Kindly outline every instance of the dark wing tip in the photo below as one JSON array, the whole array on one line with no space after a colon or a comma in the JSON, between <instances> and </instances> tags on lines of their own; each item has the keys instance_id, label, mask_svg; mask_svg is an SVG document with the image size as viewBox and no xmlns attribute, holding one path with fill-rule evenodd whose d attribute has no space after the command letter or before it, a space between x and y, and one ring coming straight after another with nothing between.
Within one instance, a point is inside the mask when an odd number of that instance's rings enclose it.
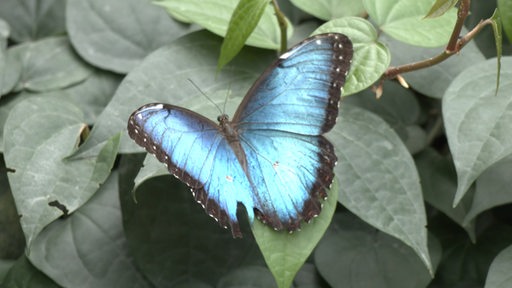
<instances>
[{"instance_id":1,"label":"dark wing tip","mask_svg":"<svg viewBox=\"0 0 512 288\"><path fill-rule=\"evenodd\" d=\"M332 58L332 64L330 68L330 75L333 82L330 84L328 105L326 108L326 117L325 122L322 128L322 133L324 133L331 130L335 124L338 113L339 102L340 102L342 91L346 81L346 78L350 69L353 53L353 47L352 43L348 37L342 34L336 33L331 33L327 34L321 34L316 36L328 39L332 48L333 53Z\"/></svg>"}]
</instances>

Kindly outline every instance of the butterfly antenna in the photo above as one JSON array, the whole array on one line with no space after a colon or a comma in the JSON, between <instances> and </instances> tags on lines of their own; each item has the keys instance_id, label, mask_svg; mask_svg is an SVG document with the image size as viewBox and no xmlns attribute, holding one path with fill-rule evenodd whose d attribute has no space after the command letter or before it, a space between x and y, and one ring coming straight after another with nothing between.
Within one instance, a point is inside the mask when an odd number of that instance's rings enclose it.
<instances>
[{"instance_id":1,"label":"butterfly antenna","mask_svg":"<svg viewBox=\"0 0 512 288\"><path fill-rule=\"evenodd\" d=\"M227 103L229 98L230 98L232 92L231 88L231 84L230 82L229 87L223 104L223 114L225 114L226 108Z\"/></svg>"},{"instance_id":2,"label":"butterfly antenna","mask_svg":"<svg viewBox=\"0 0 512 288\"><path fill-rule=\"evenodd\" d=\"M199 91L202 95L218 109L221 114L223 114L224 113L218 105L205 93L200 89L198 85L196 85L190 78L186 79Z\"/></svg>"}]
</instances>

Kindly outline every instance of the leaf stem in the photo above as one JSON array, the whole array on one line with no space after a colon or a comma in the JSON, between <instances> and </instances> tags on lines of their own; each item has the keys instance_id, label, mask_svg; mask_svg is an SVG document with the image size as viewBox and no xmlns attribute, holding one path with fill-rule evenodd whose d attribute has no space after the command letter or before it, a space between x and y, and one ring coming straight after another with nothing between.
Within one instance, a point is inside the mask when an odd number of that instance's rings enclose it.
<instances>
[{"instance_id":1,"label":"leaf stem","mask_svg":"<svg viewBox=\"0 0 512 288\"><path fill-rule=\"evenodd\" d=\"M277 0L272 0L272 4L274 8L277 20L279 24L281 35L281 41L280 54L284 53L287 49L287 24L285 15L281 11L277 2Z\"/></svg>"}]
</instances>

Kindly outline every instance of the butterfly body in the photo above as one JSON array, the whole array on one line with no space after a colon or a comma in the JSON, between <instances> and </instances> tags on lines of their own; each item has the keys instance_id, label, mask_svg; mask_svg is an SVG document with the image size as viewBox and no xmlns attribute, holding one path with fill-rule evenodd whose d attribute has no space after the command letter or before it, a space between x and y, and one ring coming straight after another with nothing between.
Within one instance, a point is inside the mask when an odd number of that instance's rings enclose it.
<instances>
[{"instance_id":1,"label":"butterfly body","mask_svg":"<svg viewBox=\"0 0 512 288\"><path fill-rule=\"evenodd\" d=\"M196 200L223 226L231 226L233 236L241 237L236 211L239 205L243 205L251 222L255 216L276 230L297 230L302 220L308 221L320 213L321 207L320 199L326 197L325 189L329 187L334 177L333 169L336 162L333 145L321 135L333 128L337 115L340 96L352 55L352 45L346 36L339 34L322 34L307 39L284 54L262 74L249 91L231 121L226 115L221 115L216 123L193 111L173 105L156 103L145 105L131 115L128 124L129 136L168 166L169 172L190 186Z\"/></svg>"}]
</instances>

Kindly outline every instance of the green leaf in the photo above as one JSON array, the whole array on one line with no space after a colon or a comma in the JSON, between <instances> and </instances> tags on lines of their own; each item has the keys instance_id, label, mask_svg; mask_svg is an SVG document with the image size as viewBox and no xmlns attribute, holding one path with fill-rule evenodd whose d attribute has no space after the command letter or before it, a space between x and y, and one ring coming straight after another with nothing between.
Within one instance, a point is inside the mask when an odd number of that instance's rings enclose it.
<instances>
[{"instance_id":1,"label":"green leaf","mask_svg":"<svg viewBox=\"0 0 512 288\"><path fill-rule=\"evenodd\" d=\"M277 232L268 226L258 221L253 222L253 233L268 266L274 276L279 287L290 287L295 276L324 234L329 225L337 203L338 186L336 181L332 184L332 189L328 191L328 198L323 204L322 212L309 223L302 225L301 230L291 233L284 231Z\"/></svg>"},{"instance_id":2,"label":"green leaf","mask_svg":"<svg viewBox=\"0 0 512 288\"><path fill-rule=\"evenodd\" d=\"M8 175L18 212L21 216L20 221L29 247L35 238L45 226L61 216L73 212L89 199L108 175L115 159L119 139L115 138L99 145L86 152L81 159L71 159L67 158L76 148L81 133L84 128L81 111L70 103L59 99L32 97L16 105L10 113L6 121L4 129L4 137L5 159L7 167L16 170Z\"/></svg>"},{"instance_id":3,"label":"green leaf","mask_svg":"<svg viewBox=\"0 0 512 288\"><path fill-rule=\"evenodd\" d=\"M16 262L7 275L3 282L1 283L3 287L9 288L14 287L34 287L57 288L62 287L58 285L43 273L33 266L29 261L26 256L21 256Z\"/></svg>"},{"instance_id":4,"label":"green leaf","mask_svg":"<svg viewBox=\"0 0 512 288\"><path fill-rule=\"evenodd\" d=\"M350 95L369 87L382 76L388 67L390 62L390 53L386 46L377 41L377 32L371 23L359 17L344 17L327 22L315 30L314 34L333 32L341 33L346 35L352 40L354 51L354 56L352 62L352 66L348 75L346 83L343 89L343 96Z\"/></svg>"},{"instance_id":5,"label":"green leaf","mask_svg":"<svg viewBox=\"0 0 512 288\"><path fill-rule=\"evenodd\" d=\"M156 0L155 4L162 6L172 15L177 15L181 18L197 24L214 33L220 36L226 35L231 17L235 8L240 0L189 0L185 1L177 0ZM252 46L276 50L280 48L280 28L275 15L275 10L268 4L258 24L249 38L247 39L246 44ZM292 34L292 28L289 24L288 35Z\"/></svg>"},{"instance_id":6,"label":"green leaf","mask_svg":"<svg viewBox=\"0 0 512 288\"><path fill-rule=\"evenodd\" d=\"M22 67L21 76L14 90L19 91L24 89L37 92L53 90L67 87L78 83L86 79L92 72L91 67L82 61L75 53L71 47L66 37L55 37L19 45L14 47L12 52L21 62Z\"/></svg>"},{"instance_id":7,"label":"green leaf","mask_svg":"<svg viewBox=\"0 0 512 288\"><path fill-rule=\"evenodd\" d=\"M476 63L480 62L486 59L474 41L470 41L459 54L455 55L436 65L415 71L403 74L402 75L410 86L419 92L428 96L440 99L444 94L446 90L453 80L456 77L465 69L471 67ZM443 52L444 47L428 48L413 46L396 40L386 35L381 35L380 40L386 44L391 52L391 66L397 66L415 62L430 58ZM466 29L463 29L463 35Z\"/></svg>"},{"instance_id":8,"label":"green leaf","mask_svg":"<svg viewBox=\"0 0 512 288\"><path fill-rule=\"evenodd\" d=\"M348 213L340 213L335 215L330 228L315 251L314 258L317 269L326 281L333 287L372 287L393 288L426 287L431 280L429 272L412 249L396 239L384 233L377 231L354 216ZM430 237L429 242L433 258L437 264L441 257L441 247L439 243L434 237Z\"/></svg>"},{"instance_id":9,"label":"green leaf","mask_svg":"<svg viewBox=\"0 0 512 288\"><path fill-rule=\"evenodd\" d=\"M512 187L512 180L510 177L510 171L512 171L512 157L508 157L493 165L478 177L471 207L466 217L465 221L471 221L482 212L501 205L512 203L512 196L509 188Z\"/></svg>"},{"instance_id":10,"label":"green leaf","mask_svg":"<svg viewBox=\"0 0 512 288\"><path fill-rule=\"evenodd\" d=\"M205 213L203 208L195 201L189 188L173 177L169 175L150 179L136 187L137 203L135 204L130 194L131 187L126 186L120 191L124 223L124 227L130 250L138 267L156 287L174 287L179 283L185 287L191 287L189 282L200 282L214 285L231 270L247 265L255 265L262 262L257 246L251 238L247 222L241 223L244 239L233 239L230 231L219 226L217 222ZM120 183L131 183L137 172L140 162L134 161L133 157L123 158L120 164L122 169L127 171L121 179Z\"/></svg>"},{"instance_id":11,"label":"green leaf","mask_svg":"<svg viewBox=\"0 0 512 288\"><path fill-rule=\"evenodd\" d=\"M503 29L508 38L508 40L512 42L512 2L508 0L498 0L497 3L499 12L502 16L500 20L503 26Z\"/></svg>"},{"instance_id":12,"label":"green leaf","mask_svg":"<svg viewBox=\"0 0 512 288\"><path fill-rule=\"evenodd\" d=\"M400 41L413 45L425 47L435 47L445 45L448 41L456 21L456 9L452 8L442 16L432 19L424 17L432 6L435 0L425 0L421 1L413 0L403 0L398 2L395 0L363 0L366 9L372 20L376 22L380 30L394 38Z\"/></svg>"},{"instance_id":13,"label":"green leaf","mask_svg":"<svg viewBox=\"0 0 512 288\"><path fill-rule=\"evenodd\" d=\"M0 215L0 284L6 273L14 263L8 259L15 259L19 257L23 254L25 247L24 235L19 222L19 215L17 211L8 180L7 171L2 153L0 156L0 211L2 212Z\"/></svg>"},{"instance_id":14,"label":"green leaf","mask_svg":"<svg viewBox=\"0 0 512 288\"><path fill-rule=\"evenodd\" d=\"M235 57L237 53L241 50L245 43L245 42L254 30L264 13L266 8L270 3L266 0L240 0L231 17L224 41L223 41L219 58L218 66L218 70L220 70Z\"/></svg>"},{"instance_id":15,"label":"green leaf","mask_svg":"<svg viewBox=\"0 0 512 288\"><path fill-rule=\"evenodd\" d=\"M381 97L377 99L374 92L369 89L364 90L357 94L343 99L342 105L354 105L370 111L376 114L388 123L399 136L412 154L421 150L427 145L425 132L417 125L421 113L420 106L414 94L410 89L406 89L397 83L386 80L383 84L383 93Z\"/></svg>"},{"instance_id":16,"label":"green leaf","mask_svg":"<svg viewBox=\"0 0 512 288\"><path fill-rule=\"evenodd\" d=\"M293 4L302 10L314 16L327 21L330 20L348 16L361 16L364 12L364 8L362 0L319 0L315 1L305 0L290 0Z\"/></svg>"},{"instance_id":17,"label":"green leaf","mask_svg":"<svg viewBox=\"0 0 512 288\"><path fill-rule=\"evenodd\" d=\"M0 3L0 17L6 20L11 27L11 38L16 42L23 42L34 41L49 36L53 36L65 33L65 1L61 0L47 0L43 1L33 0L2 0Z\"/></svg>"},{"instance_id":18,"label":"green leaf","mask_svg":"<svg viewBox=\"0 0 512 288\"><path fill-rule=\"evenodd\" d=\"M171 19L163 9L146 0L111 0L107 2L100 0L69 0L67 4L67 26L70 39L74 47L83 58L94 66L119 73L127 73L139 64L148 54L190 31L189 25L181 24Z\"/></svg>"},{"instance_id":19,"label":"green leaf","mask_svg":"<svg viewBox=\"0 0 512 288\"><path fill-rule=\"evenodd\" d=\"M15 51L12 47L6 51L2 52L0 47L0 97L12 91L18 82L21 76L22 68L22 63L18 56L16 55Z\"/></svg>"},{"instance_id":20,"label":"green leaf","mask_svg":"<svg viewBox=\"0 0 512 288\"><path fill-rule=\"evenodd\" d=\"M422 260L429 271L433 271L428 252L427 243L426 217L420 183L416 168L410 154L400 139L386 123L374 114L354 106L342 105L337 125L328 134L336 149L338 161L335 171L340 183L340 202L352 212L374 227L399 239L412 248Z\"/></svg>"},{"instance_id":21,"label":"green leaf","mask_svg":"<svg viewBox=\"0 0 512 288\"><path fill-rule=\"evenodd\" d=\"M119 200L118 175L115 171L88 201L71 215L65 219L57 221L49 225L34 241L29 256L32 263L40 270L64 287L151 287L131 261L124 233Z\"/></svg>"},{"instance_id":22,"label":"green leaf","mask_svg":"<svg viewBox=\"0 0 512 288\"><path fill-rule=\"evenodd\" d=\"M276 284L273 277L269 270L263 267L257 266L249 266L233 270L232 272L222 278L219 282L215 287L220 288L247 287L268 287L266 288L275 287Z\"/></svg>"},{"instance_id":23,"label":"green leaf","mask_svg":"<svg viewBox=\"0 0 512 288\"><path fill-rule=\"evenodd\" d=\"M216 74L217 59L222 39L203 30L186 36L168 46L163 47L151 54L123 80L112 99L97 120L88 140L81 148L82 151L102 142L118 132L123 131L120 151L124 153L143 152L128 136L126 132L127 121L130 115L134 110L147 103L156 102L170 103L186 107L213 119L222 113L189 81L196 83L199 87L209 98L216 98L221 108L228 94L238 98L234 103L238 104L241 98L249 88L252 83L272 60L277 56L274 52L251 49L243 49L239 56L231 63L229 69L224 69L221 74ZM229 115L233 115L234 109L225 111ZM233 93L225 92L229 88Z\"/></svg>"},{"instance_id":24,"label":"green leaf","mask_svg":"<svg viewBox=\"0 0 512 288\"><path fill-rule=\"evenodd\" d=\"M416 164L420 177L424 197L426 202L445 214L460 226L465 229L471 239L476 242L475 225L474 221L464 221L471 212L467 212L471 209L471 198L465 199L461 204L456 207L452 205L454 196L457 188L457 178L455 168L450 160L440 155L434 150L430 148L416 156ZM473 199L473 203L477 202Z\"/></svg>"},{"instance_id":25,"label":"green leaf","mask_svg":"<svg viewBox=\"0 0 512 288\"><path fill-rule=\"evenodd\" d=\"M512 135L510 131L510 123L512 123L512 98L510 94L512 87L512 57L504 57L502 60L504 69L502 71L503 80L497 95L494 89L489 89L489 83L493 83L496 79L496 69L495 58L474 65L463 72L455 79L447 90L443 98L443 115L448 141L458 175L458 186L453 205L457 205L475 179L487 168L512 153Z\"/></svg>"},{"instance_id":26,"label":"green leaf","mask_svg":"<svg viewBox=\"0 0 512 288\"><path fill-rule=\"evenodd\" d=\"M490 266L489 270L485 284L485 288L503 288L508 287L512 285L512 276L509 271L512 271L512 246L510 246L505 249L499 253Z\"/></svg>"},{"instance_id":27,"label":"green leaf","mask_svg":"<svg viewBox=\"0 0 512 288\"><path fill-rule=\"evenodd\" d=\"M430 10L425 17L426 18L434 18L439 17L443 15L456 5L459 0L436 0L436 1L432 6Z\"/></svg>"}]
</instances>

